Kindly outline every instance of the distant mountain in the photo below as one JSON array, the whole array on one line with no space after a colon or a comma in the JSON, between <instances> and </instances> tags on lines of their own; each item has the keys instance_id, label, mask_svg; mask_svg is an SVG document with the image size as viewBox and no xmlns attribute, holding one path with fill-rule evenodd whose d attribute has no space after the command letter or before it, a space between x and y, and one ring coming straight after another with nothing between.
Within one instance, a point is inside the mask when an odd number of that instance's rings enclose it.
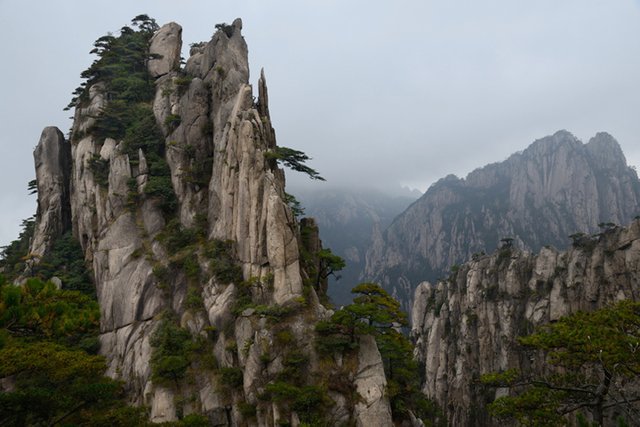
<instances>
[{"instance_id":1,"label":"distant mountain","mask_svg":"<svg viewBox=\"0 0 640 427\"><path fill-rule=\"evenodd\" d=\"M448 274L451 266L471 258L474 253L493 252L503 238L513 238L516 246L522 249L536 251L546 244L565 249L570 242L569 235L578 232L595 232L599 223L628 224L640 211L640 183L635 170L629 167L617 141L607 133L599 133L585 145L566 130L538 140L523 151L512 155L505 161L488 165L472 172L464 179L450 175L433 184L424 195L394 220L384 232L376 237L366 257L365 278L379 282L402 302L404 308L409 310L415 287L423 280L433 281Z\"/></svg>"},{"instance_id":2,"label":"distant mountain","mask_svg":"<svg viewBox=\"0 0 640 427\"><path fill-rule=\"evenodd\" d=\"M372 189L344 189L320 189L316 190L302 189L295 190L295 195L305 209L305 215L316 218L320 229L320 236L323 242L323 246L331 248L334 253L344 258L346 262L346 268L339 273L340 280L330 279L328 294L336 305L350 304L352 297L350 291L359 281L365 265L365 255L372 243L373 236L377 235L389 225L395 217L403 211L422 194L418 191L398 188L396 192L385 192Z\"/></svg>"}]
</instances>

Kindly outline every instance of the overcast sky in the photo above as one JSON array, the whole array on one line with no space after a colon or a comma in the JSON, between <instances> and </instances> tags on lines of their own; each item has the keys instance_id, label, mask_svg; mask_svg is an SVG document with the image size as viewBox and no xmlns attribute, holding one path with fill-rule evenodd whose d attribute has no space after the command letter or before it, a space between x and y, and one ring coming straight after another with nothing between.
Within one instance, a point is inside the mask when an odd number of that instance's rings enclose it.
<instances>
[{"instance_id":1,"label":"overcast sky","mask_svg":"<svg viewBox=\"0 0 640 427\"><path fill-rule=\"evenodd\" d=\"M243 18L253 84L264 66L270 93L270 109L280 145L301 149L314 158L311 164L329 180L316 186L360 185L393 186L406 185L423 190L449 172L461 176L486 163L500 161L539 138L565 128L585 142L598 131L608 131L620 142L630 165L640 165L640 0L543 0L529 1L499 0L306 1L296 0L268 1L111 0L107 2L0 0L0 83L0 246L18 235L20 221L35 213L35 196L27 196L26 183L34 177L32 152L44 126L55 125L68 132L70 112L62 111L80 81L79 75L94 59L89 53L96 39L129 23L136 14L147 13L161 24L174 20L182 25L185 56L190 43L210 40L215 24ZM289 174L290 183L300 181Z\"/></svg>"}]
</instances>

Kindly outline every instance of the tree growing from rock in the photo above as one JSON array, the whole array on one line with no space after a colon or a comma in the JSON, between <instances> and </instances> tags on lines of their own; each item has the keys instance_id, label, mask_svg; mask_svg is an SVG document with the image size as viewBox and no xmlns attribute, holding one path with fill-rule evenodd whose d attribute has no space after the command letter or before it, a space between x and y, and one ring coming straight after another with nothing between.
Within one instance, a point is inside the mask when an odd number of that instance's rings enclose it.
<instances>
[{"instance_id":1,"label":"tree growing from rock","mask_svg":"<svg viewBox=\"0 0 640 427\"><path fill-rule=\"evenodd\" d=\"M301 151L286 147L278 146L265 154L266 159L274 160L295 171L307 174L311 179L325 181L325 179L314 169L305 164L306 161L310 160L310 157Z\"/></svg>"},{"instance_id":2,"label":"tree growing from rock","mask_svg":"<svg viewBox=\"0 0 640 427\"><path fill-rule=\"evenodd\" d=\"M622 301L615 305L589 313L579 312L542 327L533 334L519 339L520 343L531 350L542 350L548 363L555 368L551 374L541 375L513 370L483 376L481 380L486 385L498 387L510 387L512 395L498 398L488 406L490 414L500 420L515 420L524 425L559 425L567 422L566 416L571 415L584 419L584 413L597 425L604 425L605 420L617 419L624 425L625 421L637 419L640 409L640 392L637 379L640 374L640 302Z\"/></svg>"},{"instance_id":3,"label":"tree growing from rock","mask_svg":"<svg viewBox=\"0 0 640 427\"><path fill-rule=\"evenodd\" d=\"M330 321L320 322L316 329L319 335L317 343L321 352L352 351L356 349L359 335L373 335L381 355L387 382L387 392L391 406L394 421L408 420L410 410L429 425L443 422L435 405L420 392L420 377L417 364L413 358L413 345L399 330L408 325L407 315L401 309L399 303L376 283L361 283L350 291L356 295L352 303L335 312Z\"/></svg>"}]
</instances>

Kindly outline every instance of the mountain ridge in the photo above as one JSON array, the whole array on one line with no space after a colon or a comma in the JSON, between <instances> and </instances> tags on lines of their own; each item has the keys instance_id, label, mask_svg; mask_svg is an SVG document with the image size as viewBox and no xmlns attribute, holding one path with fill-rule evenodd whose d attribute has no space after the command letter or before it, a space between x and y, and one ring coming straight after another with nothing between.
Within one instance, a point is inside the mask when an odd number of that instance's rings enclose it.
<instances>
[{"instance_id":1,"label":"mountain ridge","mask_svg":"<svg viewBox=\"0 0 640 427\"><path fill-rule=\"evenodd\" d=\"M450 174L434 183L423 196L395 219L367 253L365 269L362 278L379 282L409 310L414 287L423 280L433 281L446 275L450 267L469 258L475 253L493 251L503 238L513 238L516 244L523 249L536 250L547 244L563 249L569 242L567 236L576 232L594 232L600 222L627 223L638 213L637 205L640 200L640 182L635 171L627 165L619 145L608 133L598 133L585 145L567 131L558 131L553 135L538 139L526 149L510 156L504 161L490 164L472 171L463 179Z\"/></svg>"}]
</instances>

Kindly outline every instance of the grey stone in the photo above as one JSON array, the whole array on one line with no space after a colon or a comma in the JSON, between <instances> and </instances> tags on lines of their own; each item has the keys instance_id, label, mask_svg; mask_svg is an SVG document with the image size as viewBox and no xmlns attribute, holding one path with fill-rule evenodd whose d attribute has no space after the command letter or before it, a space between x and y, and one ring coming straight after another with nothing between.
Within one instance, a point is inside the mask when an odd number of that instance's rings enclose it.
<instances>
[{"instance_id":1,"label":"grey stone","mask_svg":"<svg viewBox=\"0 0 640 427\"><path fill-rule=\"evenodd\" d=\"M533 332L533 328L579 311L591 311L623 299L633 299L640 279L638 267L640 260L640 220L636 220L627 228L618 227L603 234L591 251L576 246L563 253L551 248L543 248L537 255L513 249L511 257L505 260L498 252L461 265L451 281L441 281L434 285L424 282L416 289L412 314L412 336L416 343L415 358L424 366L426 381L423 385L424 393L439 404L451 425L471 425L476 421L469 418L472 408L483 408L486 397L475 382L480 375L509 369L530 370L543 376L549 372L543 355L533 357L517 344L518 336ZM504 394L506 390L497 390L496 398Z\"/></svg>"},{"instance_id":2,"label":"grey stone","mask_svg":"<svg viewBox=\"0 0 640 427\"><path fill-rule=\"evenodd\" d=\"M178 69L180 64L180 56L182 45L182 41L181 37L182 31L182 26L172 22L162 26L153 36L151 39L149 51L151 55L158 55L159 58L150 59L148 63L148 69L151 76L156 78Z\"/></svg>"},{"instance_id":3,"label":"grey stone","mask_svg":"<svg viewBox=\"0 0 640 427\"><path fill-rule=\"evenodd\" d=\"M566 237L578 231L597 233L600 221L626 224L636 215L640 201L640 182L635 171L628 166L617 142L609 134L599 133L585 145L567 131L560 131L536 141L523 151L512 155L507 160L474 170L465 179L449 176L432 185L422 197L398 217L383 235L375 239L366 256L366 265L363 278L377 282L400 299L405 309L410 310L413 291L419 281L436 279L448 275L451 266L467 260L475 253L492 250L500 244L499 238L514 237L514 245L522 249L538 251L546 244L565 249L571 241ZM427 277L423 271L431 271Z\"/></svg>"},{"instance_id":4,"label":"grey stone","mask_svg":"<svg viewBox=\"0 0 640 427\"><path fill-rule=\"evenodd\" d=\"M38 197L38 206L36 216L36 225L29 253L36 257L36 262L50 250L55 240L63 234L71 229L70 182L71 158L71 146L57 127L47 127L42 132L39 143L34 151L34 156Z\"/></svg>"}]
</instances>

